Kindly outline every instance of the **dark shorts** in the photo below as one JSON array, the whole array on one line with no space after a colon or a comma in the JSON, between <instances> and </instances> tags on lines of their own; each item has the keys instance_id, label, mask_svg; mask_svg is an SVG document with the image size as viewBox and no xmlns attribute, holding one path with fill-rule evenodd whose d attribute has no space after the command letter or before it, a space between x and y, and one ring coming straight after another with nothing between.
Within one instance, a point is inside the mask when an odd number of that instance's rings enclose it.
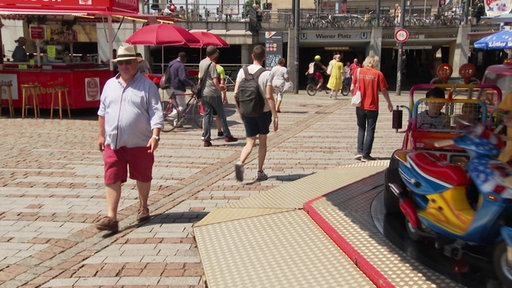
<instances>
[{"instance_id":1,"label":"dark shorts","mask_svg":"<svg viewBox=\"0 0 512 288\"><path fill-rule=\"evenodd\" d=\"M152 179L152 168L154 161L154 154L148 152L149 147L134 147L132 148L122 147L116 150L111 149L110 145L107 145L103 153L104 165L104 183L107 185L119 182L127 182L128 170L129 167L130 178L142 182L150 182Z\"/></svg>"},{"instance_id":2,"label":"dark shorts","mask_svg":"<svg viewBox=\"0 0 512 288\"><path fill-rule=\"evenodd\" d=\"M261 114L261 115L254 117L243 117L243 121L246 132L246 137L254 137L260 134L265 135L269 134L269 127L272 122L272 115L270 111L269 111Z\"/></svg>"}]
</instances>

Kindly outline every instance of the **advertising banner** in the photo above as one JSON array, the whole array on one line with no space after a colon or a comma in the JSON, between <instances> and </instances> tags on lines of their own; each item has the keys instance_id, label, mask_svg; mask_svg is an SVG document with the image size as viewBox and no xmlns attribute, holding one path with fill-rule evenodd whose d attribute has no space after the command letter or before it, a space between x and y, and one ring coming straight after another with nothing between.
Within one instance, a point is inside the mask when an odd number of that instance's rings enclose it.
<instances>
[{"instance_id":1,"label":"advertising banner","mask_svg":"<svg viewBox=\"0 0 512 288\"><path fill-rule=\"evenodd\" d=\"M485 0L485 9L487 16L498 16L504 14L509 14L512 9L512 0Z\"/></svg>"},{"instance_id":2,"label":"advertising banner","mask_svg":"<svg viewBox=\"0 0 512 288\"><path fill-rule=\"evenodd\" d=\"M11 85L12 97L13 101L18 99L18 91L17 87L18 87L17 75L15 74L0 74L0 83L6 85ZM8 87L6 86L2 86L2 88L0 91L0 99L8 99L8 93L7 91Z\"/></svg>"},{"instance_id":3,"label":"advertising banner","mask_svg":"<svg viewBox=\"0 0 512 288\"><path fill-rule=\"evenodd\" d=\"M96 101L100 100L100 80L97 76L93 78L85 78L86 101Z\"/></svg>"},{"instance_id":4,"label":"advertising banner","mask_svg":"<svg viewBox=\"0 0 512 288\"><path fill-rule=\"evenodd\" d=\"M267 31L265 34L265 38L266 58L265 66L268 70L277 65L278 60L283 57L283 36L282 32Z\"/></svg>"}]
</instances>

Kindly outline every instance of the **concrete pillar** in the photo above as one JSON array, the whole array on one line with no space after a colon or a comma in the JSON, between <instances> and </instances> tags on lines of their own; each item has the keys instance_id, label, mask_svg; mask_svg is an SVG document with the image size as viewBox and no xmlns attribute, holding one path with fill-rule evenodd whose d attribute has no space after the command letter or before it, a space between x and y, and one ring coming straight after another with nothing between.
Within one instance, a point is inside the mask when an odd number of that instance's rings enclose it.
<instances>
[{"instance_id":1,"label":"concrete pillar","mask_svg":"<svg viewBox=\"0 0 512 288\"><path fill-rule=\"evenodd\" d=\"M298 64L296 60L297 58L295 46L297 44L295 40L296 35L294 29L289 29L288 32L288 42L287 61L288 73L290 80L291 81L297 86L299 83L299 79L295 79L298 77Z\"/></svg>"},{"instance_id":2,"label":"concrete pillar","mask_svg":"<svg viewBox=\"0 0 512 288\"><path fill-rule=\"evenodd\" d=\"M455 46L451 45L450 49L452 53L450 61L452 63L453 71L452 77L460 77L459 73L459 69L461 65L468 63L470 41L467 36L471 29L471 24L463 24L459 26L456 42Z\"/></svg>"},{"instance_id":3,"label":"concrete pillar","mask_svg":"<svg viewBox=\"0 0 512 288\"><path fill-rule=\"evenodd\" d=\"M252 45L246 44L242 44L241 47L241 64L244 65L248 64L252 64L252 60L251 56L252 52Z\"/></svg>"},{"instance_id":4,"label":"concrete pillar","mask_svg":"<svg viewBox=\"0 0 512 288\"><path fill-rule=\"evenodd\" d=\"M374 55L379 57L379 59L381 58L382 38L382 27L372 27L372 31L370 37L370 44L367 50L367 55Z\"/></svg>"}]
</instances>

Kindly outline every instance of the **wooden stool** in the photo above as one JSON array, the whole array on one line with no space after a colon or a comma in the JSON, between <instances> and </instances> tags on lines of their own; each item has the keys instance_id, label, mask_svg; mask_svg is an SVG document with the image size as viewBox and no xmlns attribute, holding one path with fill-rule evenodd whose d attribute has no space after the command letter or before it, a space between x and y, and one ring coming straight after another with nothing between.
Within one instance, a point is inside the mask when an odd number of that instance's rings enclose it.
<instances>
[{"instance_id":1,"label":"wooden stool","mask_svg":"<svg viewBox=\"0 0 512 288\"><path fill-rule=\"evenodd\" d=\"M22 118L25 118L25 115L28 114L28 97L32 95L33 101L33 106L35 118L38 118L40 115L38 100L39 89L39 85L37 84L21 84L22 92Z\"/></svg>"},{"instance_id":2,"label":"wooden stool","mask_svg":"<svg viewBox=\"0 0 512 288\"><path fill-rule=\"evenodd\" d=\"M53 119L54 100L54 96L57 92L59 112L60 119L62 119L62 93L64 92L65 99L66 101L66 105L68 113L68 118L71 118L68 94L69 86L65 86L61 85L63 86L54 86L50 88L51 90L52 95L51 102L51 109L50 118Z\"/></svg>"},{"instance_id":3,"label":"wooden stool","mask_svg":"<svg viewBox=\"0 0 512 288\"><path fill-rule=\"evenodd\" d=\"M12 95L12 82L10 81L6 82L2 81L0 81L0 99L3 94L3 87L6 87L7 94L8 98L9 114L12 119L14 116L14 111ZM1 115L1 104L0 106L0 117Z\"/></svg>"}]
</instances>

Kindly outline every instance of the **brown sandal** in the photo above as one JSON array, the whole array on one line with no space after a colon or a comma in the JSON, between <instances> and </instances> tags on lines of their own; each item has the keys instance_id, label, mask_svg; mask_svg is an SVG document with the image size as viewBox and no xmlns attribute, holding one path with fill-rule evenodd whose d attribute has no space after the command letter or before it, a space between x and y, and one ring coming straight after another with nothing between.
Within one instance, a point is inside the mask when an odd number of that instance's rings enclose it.
<instances>
[{"instance_id":1,"label":"brown sandal","mask_svg":"<svg viewBox=\"0 0 512 288\"><path fill-rule=\"evenodd\" d=\"M149 210L148 208L144 209L143 208L139 208L137 218L138 223L144 222L149 220L150 218Z\"/></svg>"},{"instance_id":2,"label":"brown sandal","mask_svg":"<svg viewBox=\"0 0 512 288\"><path fill-rule=\"evenodd\" d=\"M118 221L114 220L110 217L109 216L105 216L96 224L96 228L101 231L105 231L118 232L119 228L118 225Z\"/></svg>"}]
</instances>

